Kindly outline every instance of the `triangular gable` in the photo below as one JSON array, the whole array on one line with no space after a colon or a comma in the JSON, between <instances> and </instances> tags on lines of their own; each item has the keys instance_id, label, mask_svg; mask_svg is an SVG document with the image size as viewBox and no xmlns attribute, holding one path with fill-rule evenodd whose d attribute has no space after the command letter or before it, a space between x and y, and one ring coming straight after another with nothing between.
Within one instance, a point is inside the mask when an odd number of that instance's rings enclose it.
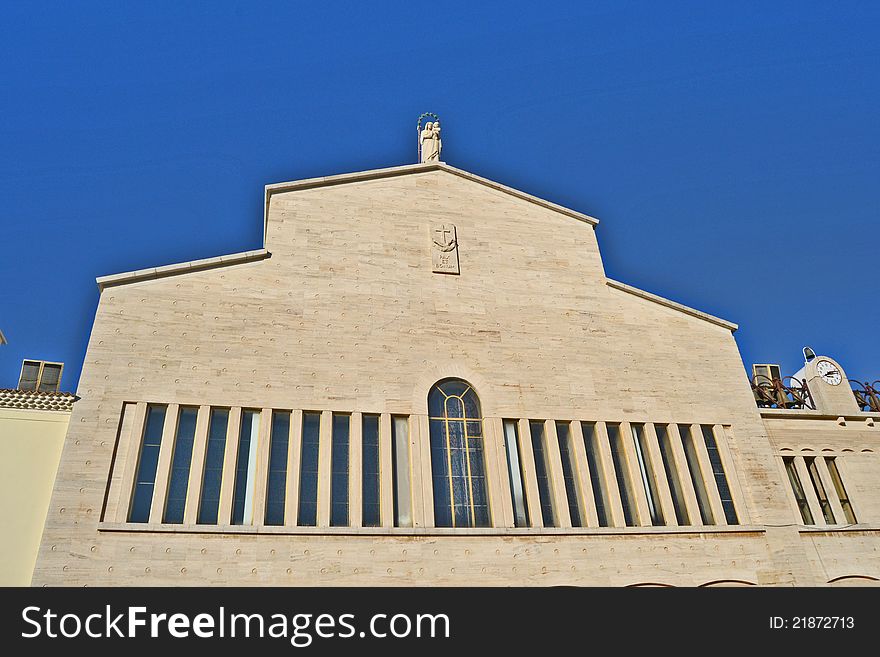
<instances>
[{"instance_id":1,"label":"triangular gable","mask_svg":"<svg viewBox=\"0 0 880 657\"><path fill-rule=\"evenodd\" d=\"M593 226L599 223L598 219L477 175L451 166L442 162L425 163L370 170L266 185L265 190L264 221L264 246L267 233L268 214L271 198L274 194L356 182L366 181L434 171L442 171L507 194L576 219Z\"/></svg>"}]
</instances>

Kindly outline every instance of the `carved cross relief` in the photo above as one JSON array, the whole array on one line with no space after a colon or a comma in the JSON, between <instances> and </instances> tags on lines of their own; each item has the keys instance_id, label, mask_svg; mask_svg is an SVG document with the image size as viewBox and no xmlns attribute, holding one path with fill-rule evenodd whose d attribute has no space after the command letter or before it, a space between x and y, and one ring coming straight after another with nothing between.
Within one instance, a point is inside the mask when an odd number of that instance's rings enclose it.
<instances>
[{"instance_id":1,"label":"carved cross relief","mask_svg":"<svg viewBox=\"0 0 880 657\"><path fill-rule=\"evenodd\" d=\"M458 254L458 245L455 225L449 224L434 224L432 228L432 258L433 272L438 273L460 274Z\"/></svg>"}]
</instances>

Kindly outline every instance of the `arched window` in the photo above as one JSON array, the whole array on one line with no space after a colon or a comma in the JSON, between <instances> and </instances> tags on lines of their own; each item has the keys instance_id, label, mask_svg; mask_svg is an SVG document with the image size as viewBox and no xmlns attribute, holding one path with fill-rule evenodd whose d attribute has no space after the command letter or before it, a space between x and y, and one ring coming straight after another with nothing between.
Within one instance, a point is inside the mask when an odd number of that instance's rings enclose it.
<instances>
[{"instance_id":1,"label":"arched window","mask_svg":"<svg viewBox=\"0 0 880 657\"><path fill-rule=\"evenodd\" d=\"M428 395L435 527L486 527L490 524L482 439L482 418L479 400L475 391L467 382L456 379L447 379L435 384Z\"/></svg>"}]
</instances>

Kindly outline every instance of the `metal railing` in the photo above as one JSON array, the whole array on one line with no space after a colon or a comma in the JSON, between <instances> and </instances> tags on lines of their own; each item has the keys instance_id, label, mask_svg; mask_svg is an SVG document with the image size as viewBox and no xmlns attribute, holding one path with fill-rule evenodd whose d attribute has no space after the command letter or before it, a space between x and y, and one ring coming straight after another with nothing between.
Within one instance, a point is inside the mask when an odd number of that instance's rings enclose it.
<instances>
[{"instance_id":1,"label":"metal railing","mask_svg":"<svg viewBox=\"0 0 880 657\"><path fill-rule=\"evenodd\" d=\"M815 410L815 405L805 381L793 377L771 378L761 375L756 375L750 382L757 406L761 408L786 409L804 409Z\"/></svg>"},{"instance_id":2,"label":"metal railing","mask_svg":"<svg viewBox=\"0 0 880 657\"><path fill-rule=\"evenodd\" d=\"M861 411L880 413L880 380L871 383L865 382L861 382L854 380L850 380L851 387L857 403Z\"/></svg>"}]
</instances>

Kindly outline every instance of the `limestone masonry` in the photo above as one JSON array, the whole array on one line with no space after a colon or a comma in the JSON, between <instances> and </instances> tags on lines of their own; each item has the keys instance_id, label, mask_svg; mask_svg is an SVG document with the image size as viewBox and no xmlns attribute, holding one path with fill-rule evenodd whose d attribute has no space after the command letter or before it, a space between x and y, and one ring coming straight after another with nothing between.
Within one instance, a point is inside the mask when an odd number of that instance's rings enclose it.
<instances>
[{"instance_id":1,"label":"limestone masonry","mask_svg":"<svg viewBox=\"0 0 880 657\"><path fill-rule=\"evenodd\" d=\"M736 325L605 277L596 237L596 219L440 163L439 125L426 124L420 164L267 186L264 249L100 278L101 294L33 577L33 585L492 585L876 585L880 579L880 410L857 400L840 364L826 356L810 357L793 385L771 376L750 386L732 333Z\"/></svg>"}]
</instances>

